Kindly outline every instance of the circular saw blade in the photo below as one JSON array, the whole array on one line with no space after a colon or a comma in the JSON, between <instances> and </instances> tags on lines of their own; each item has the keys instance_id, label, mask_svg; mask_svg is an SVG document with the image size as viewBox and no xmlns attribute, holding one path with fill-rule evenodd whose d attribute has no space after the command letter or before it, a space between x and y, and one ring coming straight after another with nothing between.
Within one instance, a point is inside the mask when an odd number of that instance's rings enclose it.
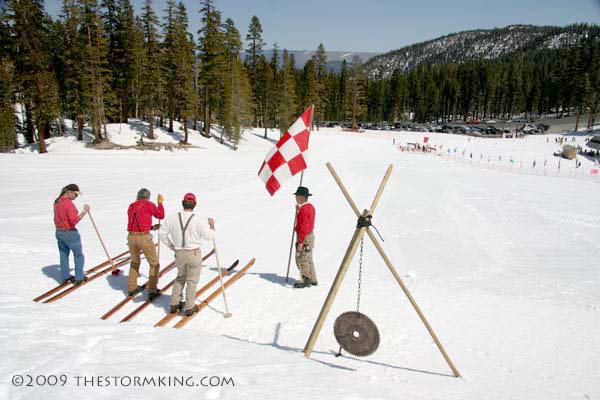
<instances>
[{"instance_id":1,"label":"circular saw blade","mask_svg":"<svg viewBox=\"0 0 600 400\"><path fill-rule=\"evenodd\" d=\"M340 346L349 353L353 355L363 357L373 354L378 348L380 341L380 337L378 329L374 322L367 316L359 312L353 311L343 313L336 318L334 325L334 334L337 341Z\"/></svg>"}]
</instances>

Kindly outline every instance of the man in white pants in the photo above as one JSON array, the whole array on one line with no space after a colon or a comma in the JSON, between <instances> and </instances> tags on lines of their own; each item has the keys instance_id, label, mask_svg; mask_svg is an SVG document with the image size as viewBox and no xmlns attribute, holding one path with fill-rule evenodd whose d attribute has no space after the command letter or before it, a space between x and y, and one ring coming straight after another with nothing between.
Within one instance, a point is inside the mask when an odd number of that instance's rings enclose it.
<instances>
[{"instance_id":1,"label":"man in white pants","mask_svg":"<svg viewBox=\"0 0 600 400\"><path fill-rule=\"evenodd\" d=\"M198 307L195 305L196 289L200 276L202 263L201 246L201 238L211 242L215 236L214 220L193 213L196 203L195 194L187 193L182 201L183 211L169 215L162 223L159 232L160 240L168 247L175 252L175 260L178 270L178 274L173 287L170 305L170 313L176 313L180 308L181 297L184 286L186 287L185 306L184 305L185 315L189 316L198 311Z\"/></svg>"}]
</instances>

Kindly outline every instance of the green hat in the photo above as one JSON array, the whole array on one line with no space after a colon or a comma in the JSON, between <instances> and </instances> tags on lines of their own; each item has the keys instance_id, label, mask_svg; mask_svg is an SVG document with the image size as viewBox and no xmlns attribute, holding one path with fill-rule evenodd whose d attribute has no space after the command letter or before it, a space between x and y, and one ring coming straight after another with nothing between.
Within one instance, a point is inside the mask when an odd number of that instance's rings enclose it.
<instances>
[{"instance_id":1,"label":"green hat","mask_svg":"<svg viewBox=\"0 0 600 400\"><path fill-rule=\"evenodd\" d=\"M309 193L309 189L305 187L301 186L300 186L294 194L295 195L300 195L306 197L312 196L313 195Z\"/></svg>"}]
</instances>

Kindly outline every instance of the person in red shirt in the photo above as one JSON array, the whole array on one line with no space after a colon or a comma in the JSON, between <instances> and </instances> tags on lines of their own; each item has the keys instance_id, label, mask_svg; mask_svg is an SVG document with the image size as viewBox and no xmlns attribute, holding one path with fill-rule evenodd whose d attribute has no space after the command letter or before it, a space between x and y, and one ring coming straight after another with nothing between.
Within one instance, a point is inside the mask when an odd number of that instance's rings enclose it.
<instances>
[{"instance_id":1,"label":"person in red shirt","mask_svg":"<svg viewBox=\"0 0 600 400\"><path fill-rule=\"evenodd\" d=\"M128 295L133 296L142 291L143 287L137 285L139 273L139 268L141 263L140 254L143 253L150 266L148 288L147 287L149 297L153 298L161 294L157 287L158 279L159 261L156 250L150 231L154 228L152 222L153 217L160 219L165 218L165 213L163 205L163 197L160 193L157 199L158 207L149 200L151 194L148 189L143 188L138 191L137 200L130 205L127 212L128 216L128 244L131 258L131 262L128 280Z\"/></svg>"},{"instance_id":2,"label":"person in red shirt","mask_svg":"<svg viewBox=\"0 0 600 400\"><path fill-rule=\"evenodd\" d=\"M79 214L73 202L81 193L76 184L70 184L62 188L60 195L54 202L54 222L56 229L55 236L57 241L60 257L60 270L63 283L70 282L77 284L83 283L86 279L83 272L85 259L82 249L81 238L79 233L75 227L82 218L88 213L90 208L86 203L83 207L84 211ZM70 275L69 258L70 252L73 252L75 265L75 276Z\"/></svg>"},{"instance_id":3,"label":"person in red shirt","mask_svg":"<svg viewBox=\"0 0 600 400\"><path fill-rule=\"evenodd\" d=\"M313 260L314 237L315 209L313 205L308 202L308 197L312 195L307 188L300 186L294 194L297 202L296 208L297 212L296 218L296 222L294 230L297 238L296 243L296 263L301 275L301 281L294 284L294 288L303 288L318 285L317 278Z\"/></svg>"}]
</instances>

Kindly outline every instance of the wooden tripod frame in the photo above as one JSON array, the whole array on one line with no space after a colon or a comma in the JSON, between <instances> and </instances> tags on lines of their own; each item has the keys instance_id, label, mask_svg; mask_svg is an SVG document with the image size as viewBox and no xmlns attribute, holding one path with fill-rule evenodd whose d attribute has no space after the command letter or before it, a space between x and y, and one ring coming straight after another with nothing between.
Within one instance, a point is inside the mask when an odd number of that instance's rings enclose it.
<instances>
[{"instance_id":1,"label":"wooden tripod frame","mask_svg":"<svg viewBox=\"0 0 600 400\"><path fill-rule=\"evenodd\" d=\"M455 377L460 377L460 374L447 353L413 297L382 248L372 231L368 226L357 226L329 292L309 337L304 349L305 356L309 358L311 354L322 327L337 294L346 273L360 243L365 233L369 236L375 247L418 315L424 325L447 363L451 369ZM386 184L392 171L393 165L389 165L380 185L373 200L369 210L365 210L361 213L347 191L331 164L327 163L326 165L349 204L353 210L357 217L367 217L372 215L379 201Z\"/></svg>"}]
</instances>

